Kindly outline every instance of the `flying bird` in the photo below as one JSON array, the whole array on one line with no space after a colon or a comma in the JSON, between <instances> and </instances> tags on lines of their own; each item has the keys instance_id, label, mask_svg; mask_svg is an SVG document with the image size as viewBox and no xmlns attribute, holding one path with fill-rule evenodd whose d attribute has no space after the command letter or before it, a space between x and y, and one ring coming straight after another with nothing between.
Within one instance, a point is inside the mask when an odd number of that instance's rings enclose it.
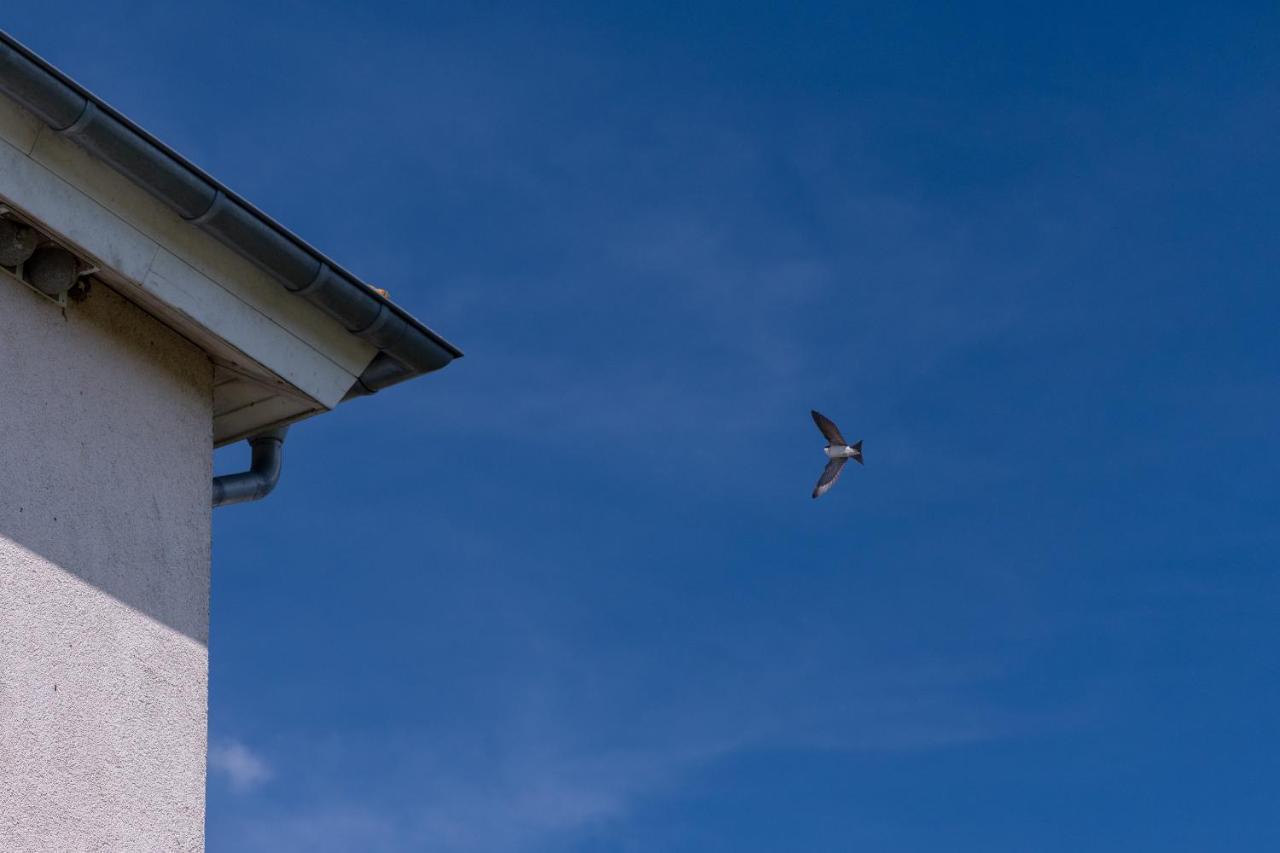
<instances>
[{"instance_id":1,"label":"flying bird","mask_svg":"<svg viewBox=\"0 0 1280 853\"><path fill-rule=\"evenodd\" d=\"M852 458L859 463L863 464L862 447L863 441L859 440L851 445L844 439L835 423L815 410L811 410L813 420L828 442L824 452L829 459L812 494L815 499L826 493L834 485L847 461Z\"/></svg>"}]
</instances>

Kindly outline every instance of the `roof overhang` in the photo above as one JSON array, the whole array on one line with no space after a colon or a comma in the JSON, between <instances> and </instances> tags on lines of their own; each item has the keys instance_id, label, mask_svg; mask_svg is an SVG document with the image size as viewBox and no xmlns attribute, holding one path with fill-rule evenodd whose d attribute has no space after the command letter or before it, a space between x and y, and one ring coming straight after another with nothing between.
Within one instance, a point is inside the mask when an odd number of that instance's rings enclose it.
<instances>
[{"instance_id":1,"label":"roof overhang","mask_svg":"<svg viewBox=\"0 0 1280 853\"><path fill-rule=\"evenodd\" d=\"M0 95L0 144L0 205L96 269L93 275L204 349L215 364L215 443L222 444L332 408L341 402L443 367L462 353L378 291L340 267L4 33L0 31Z\"/></svg>"}]
</instances>

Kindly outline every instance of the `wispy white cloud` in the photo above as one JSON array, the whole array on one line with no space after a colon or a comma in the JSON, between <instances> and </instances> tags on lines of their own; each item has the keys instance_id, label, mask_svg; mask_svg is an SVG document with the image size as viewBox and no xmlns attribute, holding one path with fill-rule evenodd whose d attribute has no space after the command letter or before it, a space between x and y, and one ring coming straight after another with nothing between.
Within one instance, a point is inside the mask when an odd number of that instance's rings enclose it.
<instances>
[{"instance_id":1,"label":"wispy white cloud","mask_svg":"<svg viewBox=\"0 0 1280 853\"><path fill-rule=\"evenodd\" d=\"M542 750L542 755L505 755L490 762L470 763L460 753L427 745L424 739L411 745L396 743L395 750L411 749L413 763L428 771L400 781L414 790L409 802L380 801L376 793L366 796L347 790L295 808L281 808L247 816L231 816L213 834L227 848L247 853L280 853L359 850L373 852L423 849L451 853L528 853L571 842L583 834L629 817L644 798L667 790L683 774L711 756L676 750L632 750L593 755Z\"/></svg>"},{"instance_id":2,"label":"wispy white cloud","mask_svg":"<svg viewBox=\"0 0 1280 853\"><path fill-rule=\"evenodd\" d=\"M833 752L919 751L1023 736L1079 722L1013 714L972 699L975 684L1001 676L1004 665L988 661L918 666L856 664L845 674L863 686L851 692L818 678L812 661L780 676L776 668L744 682L741 672L714 679L685 695L661 694L613 712L572 708L545 672L533 675L521 686L509 685L507 711L463 729L333 736L321 749L309 743L305 761L325 768L317 776L344 779L353 767L378 768L377 780L364 788L316 791L309 803L233 820L218 829L224 844L243 853L361 849L369 851L429 849L443 853L532 853L570 848L576 841L627 823L650 801L679 795L694 774L747 752L776 749ZM598 673L601 691L617 692L607 673Z\"/></svg>"},{"instance_id":3,"label":"wispy white cloud","mask_svg":"<svg viewBox=\"0 0 1280 853\"><path fill-rule=\"evenodd\" d=\"M345 805L327 804L320 809L237 818L232 821L223 837L230 843L226 848L247 853L294 853L348 853L353 850L368 853L395 853L409 849L407 838L393 816L375 811Z\"/></svg>"},{"instance_id":4,"label":"wispy white cloud","mask_svg":"<svg viewBox=\"0 0 1280 853\"><path fill-rule=\"evenodd\" d=\"M245 793L257 788L272 778L273 770L265 759L238 740L221 740L210 745L208 760L210 773L220 774L234 792Z\"/></svg>"}]
</instances>

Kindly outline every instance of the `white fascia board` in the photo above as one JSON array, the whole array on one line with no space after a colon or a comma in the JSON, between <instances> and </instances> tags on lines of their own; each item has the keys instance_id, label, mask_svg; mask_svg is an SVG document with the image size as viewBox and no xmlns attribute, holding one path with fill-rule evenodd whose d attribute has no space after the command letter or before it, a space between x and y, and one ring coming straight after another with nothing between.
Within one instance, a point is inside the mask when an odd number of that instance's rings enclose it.
<instances>
[{"instance_id":1,"label":"white fascia board","mask_svg":"<svg viewBox=\"0 0 1280 853\"><path fill-rule=\"evenodd\" d=\"M197 230L119 174L67 140L60 137L7 98L0 96L0 193L59 237L67 239L115 274L264 367L325 408L336 407L377 352L375 348L353 336L328 316L287 292L268 275L219 242Z\"/></svg>"}]
</instances>

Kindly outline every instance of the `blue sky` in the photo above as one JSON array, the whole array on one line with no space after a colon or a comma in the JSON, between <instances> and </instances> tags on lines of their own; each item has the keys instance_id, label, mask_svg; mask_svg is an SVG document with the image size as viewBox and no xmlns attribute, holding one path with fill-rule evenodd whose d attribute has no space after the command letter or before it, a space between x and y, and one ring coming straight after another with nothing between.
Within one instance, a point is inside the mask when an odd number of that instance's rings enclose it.
<instances>
[{"instance_id":1,"label":"blue sky","mask_svg":"<svg viewBox=\"0 0 1280 853\"><path fill-rule=\"evenodd\" d=\"M219 510L214 525L208 844L210 851L883 851L1274 850L1280 843L1277 526L1278 209L1276 7L1210 4L834 4L558 5L69 3L51 0L4 26L149 129L418 314L468 352L447 370L295 428L281 488L265 503ZM823 461L811 406L866 442L866 463L816 503L808 497ZM235 448L216 457L222 471L244 463Z\"/></svg>"}]
</instances>

